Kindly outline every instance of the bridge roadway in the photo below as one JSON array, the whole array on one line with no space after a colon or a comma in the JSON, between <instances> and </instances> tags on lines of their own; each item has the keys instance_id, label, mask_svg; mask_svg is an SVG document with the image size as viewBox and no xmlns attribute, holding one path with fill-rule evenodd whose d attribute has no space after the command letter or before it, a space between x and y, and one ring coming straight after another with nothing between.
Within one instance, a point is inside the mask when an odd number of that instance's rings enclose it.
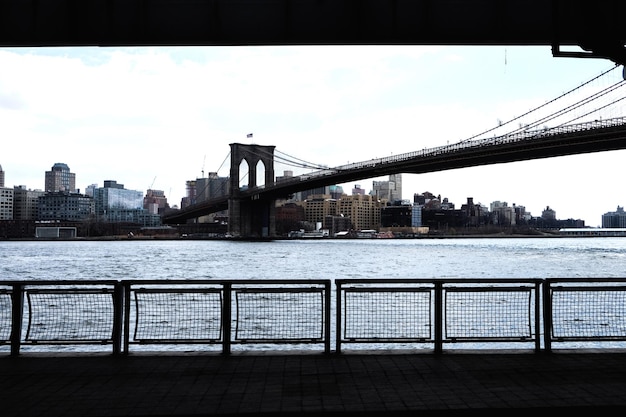
<instances>
[{"instance_id":1,"label":"bridge roadway","mask_svg":"<svg viewBox=\"0 0 626 417\"><path fill-rule=\"evenodd\" d=\"M0 414L4 417L54 417L261 416L334 416L338 417L409 416L500 416L509 413L537 413L559 415L566 413L598 413L602 415L622 415L626 410L626 351L587 351L539 353L484 352L451 352L443 355L409 352L370 352L351 354L246 354L226 356L196 353L171 355L161 354L135 354L124 357L100 354L41 356L33 354L0 357Z\"/></svg>"},{"instance_id":2,"label":"bridge roadway","mask_svg":"<svg viewBox=\"0 0 626 417\"><path fill-rule=\"evenodd\" d=\"M295 192L398 173L408 173L417 174L484 165L596 152L626 149L626 117L618 118L562 126L555 128L535 130L497 137L468 141L382 158L375 159L312 172L280 181L274 184L240 192L240 199L273 200L286 197ZM166 214L163 218L164 224L179 224L191 219L219 211L228 209L229 195L200 202L185 209Z\"/></svg>"}]
</instances>

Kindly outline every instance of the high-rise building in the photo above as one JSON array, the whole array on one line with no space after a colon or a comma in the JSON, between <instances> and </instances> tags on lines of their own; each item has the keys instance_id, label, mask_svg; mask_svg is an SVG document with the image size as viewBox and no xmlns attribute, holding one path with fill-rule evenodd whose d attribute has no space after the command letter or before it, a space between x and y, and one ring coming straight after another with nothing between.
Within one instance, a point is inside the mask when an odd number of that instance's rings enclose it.
<instances>
[{"instance_id":1,"label":"high-rise building","mask_svg":"<svg viewBox=\"0 0 626 417\"><path fill-rule=\"evenodd\" d=\"M70 172L69 166L64 163L55 163L50 170L45 172L45 192L58 192L60 191L76 193L77 191L75 187L75 174Z\"/></svg>"},{"instance_id":2,"label":"high-rise building","mask_svg":"<svg viewBox=\"0 0 626 417\"><path fill-rule=\"evenodd\" d=\"M355 184L354 188L352 190L352 195L357 195L357 194L361 195L365 195L365 189L361 188L362 187L358 184Z\"/></svg>"},{"instance_id":3,"label":"high-rise building","mask_svg":"<svg viewBox=\"0 0 626 417\"><path fill-rule=\"evenodd\" d=\"M381 208L381 204L379 200L374 198L370 195L363 195L357 194L349 196L345 195L339 200L337 210L337 215L343 215L350 218L355 229L359 230L378 229L380 224Z\"/></svg>"},{"instance_id":4,"label":"high-rise building","mask_svg":"<svg viewBox=\"0 0 626 417\"><path fill-rule=\"evenodd\" d=\"M38 198L37 211L37 219L45 221L50 220L73 221L81 221L87 219L93 212L93 198L80 194L60 191L58 192L48 192Z\"/></svg>"},{"instance_id":5,"label":"high-rise building","mask_svg":"<svg viewBox=\"0 0 626 417\"><path fill-rule=\"evenodd\" d=\"M515 226L517 221L515 207L510 207L507 202L495 201L490 204L491 221L492 221L494 225L505 226Z\"/></svg>"},{"instance_id":6,"label":"high-rise building","mask_svg":"<svg viewBox=\"0 0 626 417\"><path fill-rule=\"evenodd\" d=\"M228 195L229 191L229 177L219 177L217 172L210 172L208 178L196 178L196 203L199 203L208 200Z\"/></svg>"},{"instance_id":7,"label":"high-rise building","mask_svg":"<svg viewBox=\"0 0 626 417\"><path fill-rule=\"evenodd\" d=\"M389 176L389 181L373 181L372 194L379 200L386 200L390 202L393 202L402 200L402 181L401 174L393 174Z\"/></svg>"},{"instance_id":8,"label":"high-rise building","mask_svg":"<svg viewBox=\"0 0 626 417\"><path fill-rule=\"evenodd\" d=\"M306 221L315 224L319 223L322 224L327 216L336 214L337 210L337 200L331 199L329 194L320 194L316 195L309 195L304 203L304 216Z\"/></svg>"},{"instance_id":9,"label":"high-rise building","mask_svg":"<svg viewBox=\"0 0 626 417\"><path fill-rule=\"evenodd\" d=\"M5 185L5 174L3 170L1 164L0 167L0 188L4 187Z\"/></svg>"},{"instance_id":10,"label":"high-rise building","mask_svg":"<svg viewBox=\"0 0 626 417\"><path fill-rule=\"evenodd\" d=\"M602 215L602 228L626 228L626 213L623 207L618 206L616 212L608 212Z\"/></svg>"},{"instance_id":11,"label":"high-rise building","mask_svg":"<svg viewBox=\"0 0 626 417\"><path fill-rule=\"evenodd\" d=\"M330 186L322 186L312 189L306 190L299 192L300 196L300 199L302 199L302 201L308 200L310 196L325 195L329 195L329 197L331 193L330 190Z\"/></svg>"},{"instance_id":12,"label":"high-rise building","mask_svg":"<svg viewBox=\"0 0 626 417\"><path fill-rule=\"evenodd\" d=\"M556 219L556 211L551 208L548 205L542 212L541 217L542 219L550 221L555 221Z\"/></svg>"},{"instance_id":13,"label":"high-rise building","mask_svg":"<svg viewBox=\"0 0 626 417\"><path fill-rule=\"evenodd\" d=\"M123 222L141 224L147 226L156 226L160 225L160 216L148 213L143 207L143 193L139 191L124 189L124 185L111 180L104 181L104 187L94 189L94 211L98 219L107 222L114 222L118 223Z\"/></svg>"},{"instance_id":14,"label":"high-rise building","mask_svg":"<svg viewBox=\"0 0 626 417\"><path fill-rule=\"evenodd\" d=\"M46 193L41 190L33 190L27 189L25 185L14 186L14 220L38 220L38 198L44 195Z\"/></svg>"},{"instance_id":15,"label":"high-rise building","mask_svg":"<svg viewBox=\"0 0 626 417\"><path fill-rule=\"evenodd\" d=\"M0 220L13 220L14 196L14 192L13 188L0 187Z\"/></svg>"},{"instance_id":16,"label":"high-rise building","mask_svg":"<svg viewBox=\"0 0 626 417\"><path fill-rule=\"evenodd\" d=\"M144 198L143 207L151 214L160 214L170 207L169 206L167 198L162 190L148 189Z\"/></svg>"}]
</instances>

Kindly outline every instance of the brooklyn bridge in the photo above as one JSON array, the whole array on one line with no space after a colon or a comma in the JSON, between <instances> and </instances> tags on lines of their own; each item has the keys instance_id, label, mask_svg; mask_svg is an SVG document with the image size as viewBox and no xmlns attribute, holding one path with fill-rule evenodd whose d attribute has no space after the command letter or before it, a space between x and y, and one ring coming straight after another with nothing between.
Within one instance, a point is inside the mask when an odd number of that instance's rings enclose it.
<instances>
[{"instance_id":1,"label":"brooklyn bridge","mask_svg":"<svg viewBox=\"0 0 626 417\"><path fill-rule=\"evenodd\" d=\"M274 169L274 146L235 143L231 143L229 189L227 194L166 215L162 221L167 224L179 224L208 214L227 209L229 214L228 232L235 237L273 237L275 232L275 220L274 211L277 199L285 198L296 192L363 179L398 173L419 174L475 166L519 161L585 153L626 149L626 116L534 130L523 130L516 133L484 139L469 140L397 155L316 170L302 175L284 178L276 183ZM264 181L257 181L257 167L260 163L264 168ZM241 179L248 177L248 186L240 187ZM240 172L240 167L248 165L249 172Z\"/></svg>"}]
</instances>

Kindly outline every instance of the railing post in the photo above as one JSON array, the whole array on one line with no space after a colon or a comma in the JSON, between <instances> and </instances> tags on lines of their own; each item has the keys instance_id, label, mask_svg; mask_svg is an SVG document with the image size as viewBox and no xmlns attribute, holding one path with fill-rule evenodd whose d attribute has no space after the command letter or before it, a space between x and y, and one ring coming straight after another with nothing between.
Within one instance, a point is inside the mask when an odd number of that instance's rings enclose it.
<instances>
[{"instance_id":1,"label":"railing post","mask_svg":"<svg viewBox=\"0 0 626 417\"><path fill-rule=\"evenodd\" d=\"M544 347L546 352L551 352L551 340L552 318L552 308L551 287L550 280L546 278L543 282L543 312L544 334Z\"/></svg>"},{"instance_id":2,"label":"railing post","mask_svg":"<svg viewBox=\"0 0 626 417\"><path fill-rule=\"evenodd\" d=\"M123 344L123 352L126 356L129 354L130 336L130 321L131 299L131 283L124 282L121 284L123 287L124 319ZM135 312L138 314L138 311Z\"/></svg>"},{"instance_id":3,"label":"railing post","mask_svg":"<svg viewBox=\"0 0 626 417\"><path fill-rule=\"evenodd\" d=\"M232 283L226 281L223 285L223 298L224 296L222 313L223 331L223 338L222 353L225 355L229 355L231 352L231 340L232 318Z\"/></svg>"},{"instance_id":4,"label":"railing post","mask_svg":"<svg viewBox=\"0 0 626 417\"><path fill-rule=\"evenodd\" d=\"M331 349L331 293L332 289L330 280L327 280L324 285L324 301L325 310L324 314L325 316L325 320L324 333L325 331L324 339L325 353L330 355Z\"/></svg>"},{"instance_id":5,"label":"railing post","mask_svg":"<svg viewBox=\"0 0 626 417\"><path fill-rule=\"evenodd\" d=\"M11 296L12 300L12 326L10 338L11 348L11 356L18 356L20 352L22 331L23 311L23 302L24 298L23 291L23 284L14 284L12 287L12 292Z\"/></svg>"},{"instance_id":6,"label":"railing post","mask_svg":"<svg viewBox=\"0 0 626 417\"><path fill-rule=\"evenodd\" d=\"M335 314L336 326L336 332L335 336L336 346L336 352L337 354L341 353L341 346L342 312L342 306L341 299L342 297L341 280L336 280L336 310Z\"/></svg>"},{"instance_id":7,"label":"railing post","mask_svg":"<svg viewBox=\"0 0 626 417\"><path fill-rule=\"evenodd\" d=\"M434 354L441 354L443 351L443 284L437 280L434 285L435 309L434 313L435 329Z\"/></svg>"},{"instance_id":8,"label":"railing post","mask_svg":"<svg viewBox=\"0 0 626 417\"><path fill-rule=\"evenodd\" d=\"M124 316L124 289L121 283L119 282L114 284L113 303L113 315L114 313L113 322L113 355L119 355L122 351L122 339L124 334L123 330Z\"/></svg>"},{"instance_id":9,"label":"railing post","mask_svg":"<svg viewBox=\"0 0 626 417\"><path fill-rule=\"evenodd\" d=\"M537 333L535 336L535 352L541 352L541 338L539 333L541 330L541 303L543 296L541 293L542 286L540 281L536 281L535 284L535 332Z\"/></svg>"}]
</instances>

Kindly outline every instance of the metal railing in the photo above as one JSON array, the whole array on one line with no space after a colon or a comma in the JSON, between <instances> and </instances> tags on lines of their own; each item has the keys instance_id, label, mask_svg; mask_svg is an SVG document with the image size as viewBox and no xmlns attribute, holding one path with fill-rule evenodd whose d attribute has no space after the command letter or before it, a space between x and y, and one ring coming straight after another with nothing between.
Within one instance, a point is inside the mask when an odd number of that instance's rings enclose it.
<instances>
[{"instance_id":1,"label":"metal railing","mask_svg":"<svg viewBox=\"0 0 626 417\"><path fill-rule=\"evenodd\" d=\"M351 346L373 346L377 349L404 346L413 347L423 345L438 354L451 344L487 345L502 344L526 347L538 351L551 351L554 346L575 342L593 343L595 347L626 341L626 279L445 279L336 279L334 292L330 280L227 280L29 281L0 281L0 346L10 346L10 355L18 355L24 347L98 345L110 348L113 354L127 354L141 347L162 351L165 345L177 345L196 350L210 346L217 352L231 354L235 345L240 349L276 350L278 345L290 345L309 353L320 347L324 353L330 353L333 339L337 354ZM335 333L331 331L331 320L335 320ZM334 296L335 310L331 308Z\"/></svg>"},{"instance_id":2,"label":"metal railing","mask_svg":"<svg viewBox=\"0 0 626 417\"><path fill-rule=\"evenodd\" d=\"M549 351L555 343L564 342L605 342L626 341L626 280L622 279L601 278L593 279L558 279L545 279L543 290L544 295L543 312L545 333L550 337L545 337L545 349Z\"/></svg>"},{"instance_id":3,"label":"metal railing","mask_svg":"<svg viewBox=\"0 0 626 417\"><path fill-rule=\"evenodd\" d=\"M381 344L408 343L431 344L436 352L441 352L445 343L505 342L512 343L518 342L533 343L536 351L540 350L540 310L539 297L542 281L538 279L519 280L427 279L347 279L336 281L337 291L336 351L341 351L342 345L356 343Z\"/></svg>"}]
</instances>

